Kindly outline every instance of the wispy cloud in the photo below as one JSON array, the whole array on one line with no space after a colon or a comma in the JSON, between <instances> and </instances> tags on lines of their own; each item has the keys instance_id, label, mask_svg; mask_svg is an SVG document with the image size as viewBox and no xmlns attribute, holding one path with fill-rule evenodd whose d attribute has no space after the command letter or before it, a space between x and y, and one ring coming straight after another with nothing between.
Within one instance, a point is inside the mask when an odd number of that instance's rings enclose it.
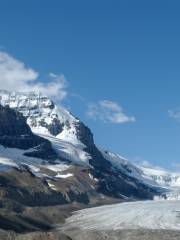
<instances>
[{"instance_id":1,"label":"wispy cloud","mask_svg":"<svg viewBox=\"0 0 180 240\"><path fill-rule=\"evenodd\" d=\"M174 110L170 110L168 111L169 117L174 118L176 120L180 122L180 109L176 109Z\"/></svg>"},{"instance_id":2,"label":"wispy cloud","mask_svg":"<svg viewBox=\"0 0 180 240\"><path fill-rule=\"evenodd\" d=\"M50 97L53 97L59 100L61 100L65 98L67 94L67 82L65 78L61 73L61 75L57 75L53 73L49 73L49 81L46 83L40 81L38 72L31 68L26 66L23 62L13 57L9 54L5 52L1 51L0 52L0 88L12 91L40 91L41 93Z\"/></svg>"},{"instance_id":3,"label":"wispy cloud","mask_svg":"<svg viewBox=\"0 0 180 240\"><path fill-rule=\"evenodd\" d=\"M132 161L137 165L141 167L154 169L159 170L164 170L164 168L156 165L154 165L150 162L146 160L143 159L143 158L136 156L138 157L135 157Z\"/></svg>"},{"instance_id":4,"label":"wispy cloud","mask_svg":"<svg viewBox=\"0 0 180 240\"><path fill-rule=\"evenodd\" d=\"M67 90L68 84L68 83L64 75L62 74L60 74L58 75L51 72L50 74L49 72L50 81L46 84L39 83L37 86L39 90L40 91L44 93L46 95L50 97L53 97L59 100L62 100L66 98L68 94Z\"/></svg>"},{"instance_id":5,"label":"wispy cloud","mask_svg":"<svg viewBox=\"0 0 180 240\"><path fill-rule=\"evenodd\" d=\"M95 103L93 103L89 104L87 114L87 116L91 118L92 119L97 120L97 119L102 121L106 123L106 122L110 122L116 124L120 124L130 122L135 122L135 117L132 116L130 117L125 114L122 107L116 102L108 100L102 100Z\"/></svg>"}]
</instances>

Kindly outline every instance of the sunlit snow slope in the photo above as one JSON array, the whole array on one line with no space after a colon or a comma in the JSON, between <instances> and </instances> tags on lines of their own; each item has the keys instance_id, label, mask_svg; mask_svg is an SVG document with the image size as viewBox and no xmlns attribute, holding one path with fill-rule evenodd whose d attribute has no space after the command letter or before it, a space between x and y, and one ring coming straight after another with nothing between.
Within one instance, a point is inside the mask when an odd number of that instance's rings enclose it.
<instances>
[{"instance_id":1,"label":"sunlit snow slope","mask_svg":"<svg viewBox=\"0 0 180 240\"><path fill-rule=\"evenodd\" d=\"M141 166L138 166L132 163L126 159L117 154L112 153L108 151L101 149L103 156L111 162L114 168L120 169L122 172L129 176L139 180L140 181L152 186L160 186L167 189L172 189L176 190L180 189L180 173L172 172L161 169L146 168Z\"/></svg>"}]
</instances>

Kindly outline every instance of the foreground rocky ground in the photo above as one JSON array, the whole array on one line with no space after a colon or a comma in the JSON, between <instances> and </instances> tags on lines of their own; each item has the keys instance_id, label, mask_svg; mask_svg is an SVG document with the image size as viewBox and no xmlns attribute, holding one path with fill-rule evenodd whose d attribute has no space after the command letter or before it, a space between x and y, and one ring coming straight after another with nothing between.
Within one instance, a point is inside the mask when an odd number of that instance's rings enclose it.
<instances>
[{"instance_id":1,"label":"foreground rocky ground","mask_svg":"<svg viewBox=\"0 0 180 240\"><path fill-rule=\"evenodd\" d=\"M176 231L171 231L161 230L162 231L155 230L130 230L110 231L81 231L75 230L73 231L68 233L67 235L71 237L74 240L122 240L180 240L180 232Z\"/></svg>"},{"instance_id":2,"label":"foreground rocky ground","mask_svg":"<svg viewBox=\"0 0 180 240\"><path fill-rule=\"evenodd\" d=\"M9 232L0 232L0 239L3 240L180 240L180 232L176 231L158 230L132 230L110 231L82 231L77 229L68 232L62 233L58 231L43 232L38 232L23 234L17 234Z\"/></svg>"}]
</instances>

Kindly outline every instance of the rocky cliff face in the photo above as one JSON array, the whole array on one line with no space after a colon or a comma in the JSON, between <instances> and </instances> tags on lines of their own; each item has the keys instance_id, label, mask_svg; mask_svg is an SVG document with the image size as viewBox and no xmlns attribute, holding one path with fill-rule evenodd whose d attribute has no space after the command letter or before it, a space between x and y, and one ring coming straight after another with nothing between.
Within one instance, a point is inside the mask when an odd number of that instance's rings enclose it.
<instances>
[{"instance_id":1,"label":"rocky cliff face","mask_svg":"<svg viewBox=\"0 0 180 240\"><path fill-rule=\"evenodd\" d=\"M28 125L30 126L33 131L39 134L49 134L54 136L58 136L60 138L67 137L68 141L68 137L76 139L83 143L84 145L89 146L94 144L93 136L89 128L84 125L80 120L75 117L68 111L62 107L58 107L47 97L40 95L36 93L15 93L6 91L3 95L0 91L1 105L10 107L18 112L22 113L24 117L26 117Z\"/></svg>"},{"instance_id":2,"label":"rocky cliff face","mask_svg":"<svg viewBox=\"0 0 180 240\"><path fill-rule=\"evenodd\" d=\"M21 113L17 112L13 110L8 107L4 107L0 105L0 145L1 145L7 148L15 148L25 150L29 150L30 148L30 151L26 152L25 155L36 157L44 159L56 159L57 157L56 153L55 152L52 148L51 143L47 140L40 137L32 133L32 132L29 126L27 125L26 120Z\"/></svg>"}]
</instances>

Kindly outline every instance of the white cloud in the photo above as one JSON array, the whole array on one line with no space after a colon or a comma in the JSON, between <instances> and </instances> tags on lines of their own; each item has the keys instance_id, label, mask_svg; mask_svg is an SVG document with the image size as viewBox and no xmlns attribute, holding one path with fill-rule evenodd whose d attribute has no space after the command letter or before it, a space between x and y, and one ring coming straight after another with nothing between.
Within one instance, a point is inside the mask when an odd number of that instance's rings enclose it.
<instances>
[{"instance_id":1,"label":"white cloud","mask_svg":"<svg viewBox=\"0 0 180 240\"><path fill-rule=\"evenodd\" d=\"M57 75L53 73L49 73L49 75L50 81L49 81L46 83L44 83L37 81L36 82L32 84L28 84L27 87L27 91L29 90L34 91L38 91L45 95L51 97L51 98L55 98L60 101L67 97L67 85L68 85L66 80L63 74Z\"/></svg>"},{"instance_id":2,"label":"white cloud","mask_svg":"<svg viewBox=\"0 0 180 240\"><path fill-rule=\"evenodd\" d=\"M57 98L55 99L61 100L65 98L67 94L66 88L67 86L67 82L64 76L62 75L57 75L53 73L50 73L49 76L50 80L46 83L43 82L39 80L39 73L32 69L33 68L26 67L24 63L21 61L16 59L7 53L5 52L0 51L0 89L3 89L13 91L38 91L47 96Z\"/></svg>"},{"instance_id":3,"label":"white cloud","mask_svg":"<svg viewBox=\"0 0 180 240\"><path fill-rule=\"evenodd\" d=\"M130 117L125 114L122 107L116 102L115 102L108 100L102 100L95 103L89 104L87 113L88 117L89 117L95 120L100 120L106 123L106 122L110 122L116 124L120 124L130 122L135 122L135 117Z\"/></svg>"},{"instance_id":4,"label":"white cloud","mask_svg":"<svg viewBox=\"0 0 180 240\"><path fill-rule=\"evenodd\" d=\"M143 158L136 156L138 157L135 157L132 161L137 165L141 167L154 169L159 170L164 170L164 168L156 165L154 165L150 162L146 160L143 159Z\"/></svg>"},{"instance_id":5,"label":"white cloud","mask_svg":"<svg viewBox=\"0 0 180 240\"><path fill-rule=\"evenodd\" d=\"M152 166L152 165L149 161L145 160L144 160L140 162L140 165L146 168L151 168Z\"/></svg>"},{"instance_id":6,"label":"white cloud","mask_svg":"<svg viewBox=\"0 0 180 240\"><path fill-rule=\"evenodd\" d=\"M180 121L180 109L175 109L177 110L169 110L168 113L170 117L176 119L174 120Z\"/></svg>"}]
</instances>

